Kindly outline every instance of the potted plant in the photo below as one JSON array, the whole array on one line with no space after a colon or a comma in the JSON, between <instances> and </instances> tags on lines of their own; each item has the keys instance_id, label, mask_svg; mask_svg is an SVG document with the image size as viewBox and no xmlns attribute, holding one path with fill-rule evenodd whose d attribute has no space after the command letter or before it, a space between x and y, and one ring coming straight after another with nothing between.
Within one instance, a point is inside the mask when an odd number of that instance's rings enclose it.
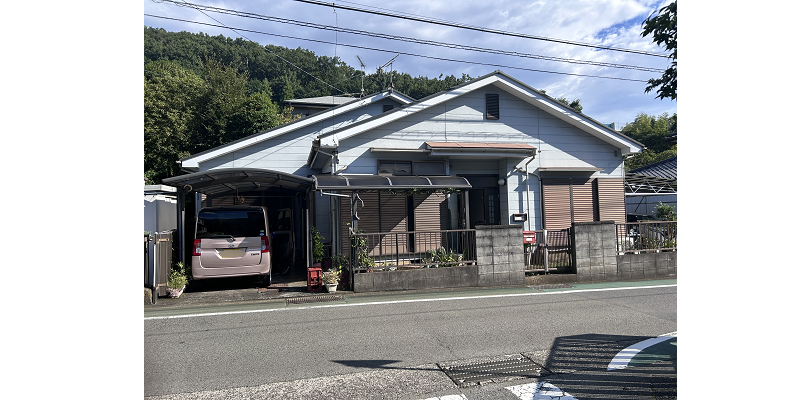
<instances>
[{"instance_id":1,"label":"potted plant","mask_svg":"<svg viewBox=\"0 0 798 400\"><path fill-rule=\"evenodd\" d=\"M322 237L316 227L312 227L311 233L312 245L313 267L316 268L321 268L321 264L323 257L324 253L324 249L322 241Z\"/></svg>"},{"instance_id":2,"label":"potted plant","mask_svg":"<svg viewBox=\"0 0 798 400\"><path fill-rule=\"evenodd\" d=\"M339 271L329 270L322 273L322 282L325 286L328 292L332 293L336 292L338 284L339 278Z\"/></svg>"},{"instance_id":3,"label":"potted plant","mask_svg":"<svg viewBox=\"0 0 798 400\"><path fill-rule=\"evenodd\" d=\"M186 275L185 270L182 263L178 262L170 271L169 276L167 283L167 293L170 298L178 298L183 292L187 283L187 279Z\"/></svg>"}]
</instances>

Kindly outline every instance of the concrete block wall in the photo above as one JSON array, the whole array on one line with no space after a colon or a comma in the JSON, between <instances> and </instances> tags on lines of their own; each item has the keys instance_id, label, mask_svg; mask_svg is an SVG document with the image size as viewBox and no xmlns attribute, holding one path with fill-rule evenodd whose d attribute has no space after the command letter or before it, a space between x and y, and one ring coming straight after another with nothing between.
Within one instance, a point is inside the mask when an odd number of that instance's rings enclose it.
<instances>
[{"instance_id":1,"label":"concrete block wall","mask_svg":"<svg viewBox=\"0 0 798 400\"><path fill-rule=\"evenodd\" d=\"M617 245L614 221L599 221L595 222L588 222L574 223L572 228L574 237L575 267L578 282L602 282L619 280L617 253Z\"/></svg>"},{"instance_id":2,"label":"concrete block wall","mask_svg":"<svg viewBox=\"0 0 798 400\"><path fill-rule=\"evenodd\" d=\"M617 250L617 241L614 221L573 223L576 279L577 282L600 282L651 279L676 278L677 274L677 252L651 252L635 254L626 254L618 255Z\"/></svg>"},{"instance_id":3,"label":"concrete block wall","mask_svg":"<svg viewBox=\"0 0 798 400\"><path fill-rule=\"evenodd\" d=\"M618 263L618 270L619 280L659 279L668 278L675 278L677 275L677 252L671 252L648 253L632 254L617 255Z\"/></svg>"},{"instance_id":4,"label":"concrete block wall","mask_svg":"<svg viewBox=\"0 0 798 400\"><path fill-rule=\"evenodd\" d=\"M354 275L355 280L354 291L359 292L393 291L404 290L412 290L477 286L477 265L458 266L435 268L422 268L411 270L400 270L383 272L359 273Z\"/></svg>"},{"instance_id":5,"label":"concrete block wall","mask_svg":"<svg viewBox=\"0 0 798 400\"><path fill-rule=\"evenodd\" d=\"M524 285L524 253L522 237L522 225L484 225L476 227L476 250L478 273L478 286L491 286Z\"/></svg>"}]
</instances>

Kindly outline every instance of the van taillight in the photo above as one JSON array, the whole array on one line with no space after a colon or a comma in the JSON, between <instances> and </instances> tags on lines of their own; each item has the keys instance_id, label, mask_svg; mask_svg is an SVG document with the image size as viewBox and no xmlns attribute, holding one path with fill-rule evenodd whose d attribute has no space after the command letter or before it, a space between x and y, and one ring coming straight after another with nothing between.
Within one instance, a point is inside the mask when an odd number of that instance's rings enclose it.
<instances>
[{"instance_id":1,"label":"van taillight","mask_svg":"<svg viewBox=\"0 0 798 400\"><path fill-rule=\"evenodd\" d=\"M200 256L201 254L201 240L199 239L195 239L194 242L193 252L192 255L195 256Z\"/></svg>"},{"instance_id":2,"label":"van taillight","mask_svg":"<svg viewBox=\"0 0 798 400\"><path fill-rule=\"evenodd\" d=\"M261 252L264 253L269 252L269 241L268 237L264 236L262 236L261 239Z\"/></svg>"}]
</instances>

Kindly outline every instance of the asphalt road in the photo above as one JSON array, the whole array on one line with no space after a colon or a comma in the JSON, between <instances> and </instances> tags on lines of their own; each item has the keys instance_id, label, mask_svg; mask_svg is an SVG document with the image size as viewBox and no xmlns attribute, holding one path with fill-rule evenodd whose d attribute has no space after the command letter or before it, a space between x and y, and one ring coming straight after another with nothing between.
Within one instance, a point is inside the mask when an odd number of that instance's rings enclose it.
<instances>
[{"instance_id":1,"label":"asphalt road","mask_svg":"<svg viewBox=\"0 0 798 400\"><path fill-rule=\"evenodd\" d=\"M545 366L553 373L568 373L572 379L575 371L599 369L591 364L597 352L607 350L596 363L606 368L606 359L630 343L676 331L676 286L654 288L625 288L617 290L564 290L540 291L524 288L480 291L478 295L491 297L468 298L474 293L417 294L350 298L343 302L291 306L275 303L243 307L233 306L210 315L184 315L180 318L145 319L144 344L144 396L206 392L203 396L168 396L163 398L213 398L208 391L228 391L226 396L247 397L243 392L230 393L235 388L271 388L268 397L309 398L314 396L300 394L290 382L303 382L302 388L336 381L344 391L372 383L372 391L341 393L326 398L429 398L438 393L463 393L439 370L438 365L457 364L463 360L487 360L504 355L523 354ZM481 396L472 389L471 400Z\"/></svg>"}]
</instances>

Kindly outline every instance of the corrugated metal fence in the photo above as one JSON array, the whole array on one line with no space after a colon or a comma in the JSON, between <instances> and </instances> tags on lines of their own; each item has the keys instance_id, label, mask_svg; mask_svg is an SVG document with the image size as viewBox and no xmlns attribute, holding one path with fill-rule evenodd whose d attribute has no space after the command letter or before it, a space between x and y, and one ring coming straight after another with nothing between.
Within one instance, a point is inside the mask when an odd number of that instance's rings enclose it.
<instances>
[{"instance_id":1,"label":"corrugated metal fence","mask_svg":"<svg viewBox=\"0 0 798 400\"><path fill-rule=\"evenodd\" d=\"M145 286L153 289L153 296L165 296L169 274L172 263L175 249L173 245L176 241L177 234L177 230L171 230L169 231L157 232L149 236L145 236L145 257L144 266ZM154 258L154 264L152 267L148 264L150 247L149 242L154 242L153 250Z\"/></svg>"}]
</instances>

